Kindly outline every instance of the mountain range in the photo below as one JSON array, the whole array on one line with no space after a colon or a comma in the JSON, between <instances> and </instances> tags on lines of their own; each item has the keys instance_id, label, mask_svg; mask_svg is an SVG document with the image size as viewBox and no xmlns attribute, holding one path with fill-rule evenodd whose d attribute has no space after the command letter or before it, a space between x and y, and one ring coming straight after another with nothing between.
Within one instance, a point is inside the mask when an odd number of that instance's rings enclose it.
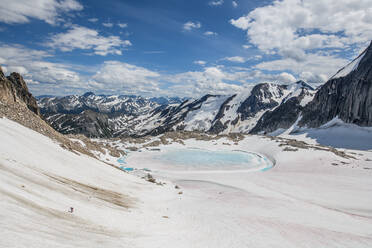
<instances>
[{"instance_id":1,"label":"mountain range","mask_svg":"<svg viewBox=\"0 0 372 248\"><path fill-rule=\"evenodd\" d=\"M269 134L279 133L295 126L299 128L317 128L337 117L345 123L351 123L361 126L372 126L372 42L356 59L340 70L323 85L316 89L302 80L292 84L264 83L256 85L250 90L231 95L206 95L198 99L176 98L148 98L124 95L112 96L99 95L89 92L81 96L76 95L61 97L37 97L37 104L40 109L40 114L58 131L65 134L83 134L89 137L114 137L156 135L175 130L206 132L215 134L238 133ZM16 73L12 73L7 79L3 87L24 87L22 77ZM35 103L31 101L28 108L35 110ZM26 91L19 95L27 98Z\"/></svg>"},{"instance_id":2,"label":"mountain range","mask_svg":"<svg viewBox=\"0 0 372 248\"><path fill-rule=\"evenodd\" d=\"M262 115L269 110L273 110L291 98L301 99L303 105L311 100L315 93L314 88L302 81L287 85L268 83L258 84L250 91L232 95L206 95L198 99L164 98L145 98L138 96L108 96L96 95L90 92L80 96L75 95L62 97L43 97L38 99L38 104L44 117L55 129L62 133L84 134L89 137L109 137L155 135L174 130L197 131L209 132L217 134L235 132L250 132Z\"/></svg>"}]
</instances>

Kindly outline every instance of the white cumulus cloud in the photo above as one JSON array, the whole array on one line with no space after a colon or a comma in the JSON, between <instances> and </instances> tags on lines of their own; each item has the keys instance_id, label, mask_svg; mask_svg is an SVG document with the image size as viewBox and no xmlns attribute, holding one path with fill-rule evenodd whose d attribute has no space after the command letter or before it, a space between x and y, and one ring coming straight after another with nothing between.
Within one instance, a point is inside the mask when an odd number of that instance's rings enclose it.
<instances>
[{"instance_id":1,"label":"white cumulus cloud","mask_svg":"<svg viewBox=\"0 0 372 248\"><path fill-rule=\"evenodd\" d=\"M231 84L226 81L237 79L236 76L217 67L207 67L200 71L192 71L171 75L165 78L165 80L174 83L169 86L165 92L169 95L178 95L182 92L183 96L193 97L200 96L207 94L225 94L234 93L242 90L245 87L235 84Z\"/></svg>"},{"instance_id":2,"label":"white cumulus cloud","mask_svg":"<svg viewBox=\"0 0 372 248\"><path fill-rule=\"evenodd\" d=\"M223 4L224 2L224 0L213 0L215 1L210 1L208 4L211 6L219 6Z\"/></svg>"},{"instance_id":3,"label":"white cumulus cloud","mask_svg":"<svg viewBox=\"0 0 372 248\"><path fill-rule=\"evenodd\" d=\"M122 40L117 36L110 36L106 37L101 35L95 30L80 26L74 26L65 33L61 33L53 35L50 39L46 44L46 45L51 47L60 49L62 51L71 51L75 49L89 50L92 49L94 54L105 56L108 54L113 54L122 55L122 50L126 47L131 46L131 42L128 40Z\"/></svg>"},{"instance_id":4,"label":"white cumulus cloud","mask_svg":"<svg viewBox=\"0 0 372 248\"><path fill-rule=\"evenodd\" d=\"M109 22L105 22L107 23L102 23L102 25L109 28L113 27L114 24Z\"/></svg>"},{"instance_id":5,"label":"white cumulus cloud","mask_svg":"<svg viewBox=\"0 0 372 248\"><path fill-rule=\"evenodd\" d=\"M206 65L206 61L200 60L196 60L198 61L195 61L192 63L203 66Z\"/></svg>"},{"instance_id":6,"label":"white cumulus cloud","mask_svg":"<svg viewBox=\"0 0 372 248\"><path fill-rule=\"evenodd\" d=\"M36 94L41 93L43 94L48 93L58 94L71 93L75 91L79 88L86 88L88 87L85 80L78 73L73 70L73 66L59 63L54 63L46 61L47 58L53 56L43 51L29 49L19 45L0 45L0 59L2 65L5 65L8 73L15 72L21 73L25 80L31 84L32 93Z\"/></svg>"},{"instance_id":7,"label":"white cumulus cloud","mask_svg":"<svg viewBox=\"0 0 372 248\"><path fill-rule=\"evenodd\" d=\"M183 29L189 31L194 30L192 29L197 29L201 28L201 23L199 22L195 22L189 21L187 22L183 25Z\"/></svg>"},{"instance_id":8,"label":"white cumulus cloud","mask_svg":"<svg viewBox=\"0 0 372 248\"><path fill-rule=\"evenodd\" d=\"M248 41L259 49L268 54L277 54L283 58L274 61L264 62L256 67L269 70L290 70L296 73L308 72L320 79L329 77L347 62L345 59L340 59L343 50L348 49L360 49L360 47L367 46L372 36L372 18L370 18L372 11L372 5L370 0L284 0L280 1L275 1L269 5L257 8L247 14L237 19L233 19L229 22L236 27L246 31ZM321 53L323 49L328 49L329 54Z\"/></svg>"},{"instance_id":9,"label":"white cumulus cloud","mask_svg":"<svg viewBox=\"0 0 372 248\"><path fill-rule=\"evenodd\" d=\"M159 90L157 78L161 75L160 74L145 68L117 61L106 61L96 74L92 76L92 80L96 82L98 87L106 91L112 91L112 93L122 92L134 94L148 94L153 93Z\"/></svg>"},{"instance_id":10,"label":"white cumulus cloud","mask_svg":"<svg viewBox=\"0 0 372 248\"><path fill-rule=\"evenodd\" d=\"M128 24L126 23L118 23L117 25L121 28L127 28L128 26Z\"/></svg>"},{"instance_id":11,"label":"white cumulus cloud","mask_svg":"<svg viewBox=\"0 0 372 248\"><path fill-rule=\"evenodd\" d=\"M372 6L369 0L285 0L281 1L276 1L271 5L258 8L252 11L247 15L231 21L234 26L247 31L248 39L259 48L263 50L268 50L279 49L277 50L296 48L304 50L329 47L342 47L360 42L364 43L370 40L372 36L372 18L367 18L372 10ZM341 32L343 36L336 35Z\"/></svg>"},{"instance_id":12,"label":"white cumulus cloud","mask_svg":"<svg viewBox=\"0 0 372 248\"><path fill-rule=\"evenodd\" d=\"M204 32L204 35L207 36L214 36L219 35L215 32L209 31Z\"/></svg>"},{"instance_id":13,"label":"white cumulus cloud","mask_svg":"<svg viewBox=\"0 0 372 248\"><path fill-rule=\"evenodd\" d=\"M327 79L334 74L341 68L349 62L345 59L339 58L334 56L318 54L308 54L305 60L299 61L289 58L284 58L276 60L265 62L260 63L254 67L261 70L276 71L288 70L289 69L293 72L299 75L304 72L307 72L317 76L318 78Z\"/></svg>"},{"instance_id":14,"label":"white cumulus cloud","mask_svg":"<svg viewBox=\"0 0 372 248\"><path fill-rule=\"evenodd\" d=\"M44 21L49 24L55 24L61 20L62 14L67 13L74 11L80 11L84 8L78 1L74 0L39 0L35 1L27 0L0 0L0 22L4 22L9 24L26 23L30 21L30 19L36 19Z\"/></svg>"},{"instance_id":15,"label":"white cumulus cloud","mask_svg":"<svg viewBox=\"0 0 372 248\"><path fill-rule=\"evenodd\" d=\"M98 21L100 19L96 18L89 18L88 21L94 23Z\"/></svg>"},{"instance_id":16,"label":"white cumulus cloud","mask_svg":"<svg viewBox=\"0 0 372 248\"><path fill-rule=\"evenodd\" d=\"M300 79L302 79L304 81L315 85L318 84L325 82L328 78L326 75L322 74L315 74L311 72L305 71L300 74Z\"/></svg>"},{"instance_id":17,"label":"white cumulus cloud","mask_svg":"<svg viewBox=\"0 0 372 248\"><path fill-rule=\"evenodd\" d=\"M231 57L226 57L222 59L224 60L237 63L245 63L246 61L246 59L240 56L235 56Z\"/></svg>"}]
</instances>

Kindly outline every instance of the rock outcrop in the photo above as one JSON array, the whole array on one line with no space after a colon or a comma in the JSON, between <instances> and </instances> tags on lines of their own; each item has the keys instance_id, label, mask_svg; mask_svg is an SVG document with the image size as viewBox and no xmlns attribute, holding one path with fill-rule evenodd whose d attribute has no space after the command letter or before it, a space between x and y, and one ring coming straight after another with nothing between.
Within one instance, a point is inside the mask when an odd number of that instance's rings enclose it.
<instances>
[{"instance_id":1,"label":"rock outcrop","mask_svg":"<svg viewBox=\"0 0 372 248\"><path fill-rule=\"evenodd\" d=\"M300 95L296 97L292 97L280 104L275 110L271 111L267 111L259 120L256 125L251 131L250 133L254 134L261 133L270 133L280 129L283 130L290 128L296 121L299 117L304 108L301 104L302 101L307 94L312 94L307 91L304 88Z\"/></svg>"},{"instance_id":2,"label":"rock outcrop","mask_svg":"<svg viewBox=\"0 0 372 248\"><path fill-rule=\"evenodd\" d=\"M53 128L57 130L63 134L81 134L91 138L109 138L113 137L114 130L113 125L110 124L108 116L106 114L100 113L91 110L87 110L83 112L78 114L56 114L48 117L47 120Z\"/></svg>"},{"instance_id":3,"label":"rock outcrop","mask_svg":"<svg viewBox=\"0 0 372 248\"><path fill-rule=\"evenodd\" d=\"M231 108L230 104L233 99L238 95L235 94L233 95L227 99L225 101L221 106L217 114L214 119L211 127L209 130L209 132L214 134L218 134L222 132L227 129L229 124L235 120L229 120L225 122L222 122L221 120L225 115L226 112Z\"/></svg>"},{"instance_id":4,"label":"rock outcrop","mask_svg":"<svg viewBox=\"0 0 372 248\"><path fill-rule=\"evenodd\" d=\"M280 98L284 95L284 90L288 87L285 85L275 85L274 88L272 84L262 83L264 84L259 84L255 86L252 90L251 94L241 105L238 109L237 112L241 114L241 119L246 120L255 116L259 112L263 110L271 109L281 104L274 100Z\"/></svg>"},{"instance_id":5,"label":"rock outcrop","mask_svg":"<svg viewBox=\"0 0 372 248\"><path fill-rule=\"evenodd\" d=\"M0 100L4 102L17 102L26 105L31 111L40 116L40 111L38 107L36 99L32 95L29 91L27 86L23 78L20 74L14 72L10 74L11 75L6 78L0 66Z\"/></svg>"},{"instance_id":6,"label":"rock outcrop","mask_svg":"<svg viewBox=\"0 0 372 248\"><path fill-rule=\"evenodd\" d=\"M273 132L277 130L284 130L289 128L298 120L306 105L313 98L315 93L315 89L309 85L302 81L298 81L293 86L292 93L287 96L281 103L279 106L272 110L270 110L264 113L255 126L250 132L251 134L263 133L267 134Z\"/></svg>"},{"instance_id":7,"label":"rock outcrop","mask_svg":"<svg viewBox=\"0 0 372 248\"><path fill-rule=\"evenodd\" d=\"M149 131L144 133L146 135L158 135L169 131L173 131L175 126L176 131L180 131L185 130L186 126L182 123L186 118L188 114L192 112L201 108L202 106L208 99L217 97L218 96L208 94L197 100L192 102L188 101L185 101L176 107L171 106L163 110L159 115L163 120L160 125Z\"/></svg>"}]
</instances>

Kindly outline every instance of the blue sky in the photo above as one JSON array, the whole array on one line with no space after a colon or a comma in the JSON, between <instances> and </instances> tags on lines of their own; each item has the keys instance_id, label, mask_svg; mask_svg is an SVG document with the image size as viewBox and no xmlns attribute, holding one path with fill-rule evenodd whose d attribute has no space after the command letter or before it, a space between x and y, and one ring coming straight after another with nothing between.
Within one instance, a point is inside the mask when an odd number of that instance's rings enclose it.
<instances>
[{"instance_id":1,"label":"blue sky","mask_svg":"<svg viewBox=\"0 0 372 248\"><path fill-rule=\"evenodd\" d=\"M284 0L280 1L216 0L203 1L199 0L164 0L160 1L140 0L109 0L105 1L59 0L16 0L12 1L0 0L2 7L0 11L0 64L7 73L14 71L22 73L34 95L49 94L56 95L81 94L87 91L106 94L133 94L149 96L188 96L197 97L207 93L226 94L249 89L256 83L267 82L289 83L301 79L311 83L323 83L360 52L369 42L372 37L372 0Z\"/></svg>"}]
</instances>

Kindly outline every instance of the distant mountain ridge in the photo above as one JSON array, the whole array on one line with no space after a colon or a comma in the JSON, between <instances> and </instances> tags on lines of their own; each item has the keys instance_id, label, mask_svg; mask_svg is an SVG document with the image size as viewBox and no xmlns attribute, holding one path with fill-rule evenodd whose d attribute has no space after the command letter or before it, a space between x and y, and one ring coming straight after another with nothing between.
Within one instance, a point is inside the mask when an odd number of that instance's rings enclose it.
<instances>
[{"instance_id":1,"label":"distant mountain ridge","mask_svg":"<svg viewBox=\"0 0 372 248\"><path fill-rule=\"evenodd\" d=\"M57 130L62 133L67 134L71 133L76 134L83 134L89 137L111 137L116 136L114 127L118 125L113 121L119 116L123 118L131 118L144 115L156 108L165 104L179 104L184 100L177 97L168 98L164 97L152 98L148 98L132 95L96 95L92 92L87 92L80 96L74 95L59 97L52 97L50 96L38 98L38 105L40 106L41 112L48 122Z\"/></svg>"},{"instance_id":2,"label":"distant mountain ridge","mask_svg":"<svg viewBox=\"0 0 372 248\"><path fill-rule=\"evenodd\" d=\"M249 133L263 114L267 111L275 109L283 103L290 96L296 97L296 90L301 89L310 95L314 95L315 92L309 88L302 85L302 81L287 85L267 83L255 85L251 91L243 92L238 94L221 96L219 95L207 95L195 101L188 101L178 106L170 106L166 108L153 111L149 117L136 129L137 133L144 135L156 135L165 132L174 130L197 131L208 132L218 134L236 132Z\"/></svg>"},{"instance_id":3,"label":"distant mountain ridge","mask_svg":"<svg viewBox=\"0 0 372 248\"><path fill-rule=\"evenodd\" d=\"M214 133L244 132L248 133L264 113L269 110L273 110L289 97L297 97L299 88L307 92L309 96L314 96L314 88L302 81L287 85L268 83L259 84L253 87L252 90L232 95L206 95L199 99L188 99L180 103L181 98L146 98L134 96L97 96L89 92L81 96L71 96L51 98L40 98L38 102L42 112L46 118L55 129L63 133L78 133L93 137L109 137L155 135L174 130L199 131Z\"/></svg>"},{"instance_id":4,"label":"distant mountain ridge","mask_svg":"<svg viewBox=\"0 0 372 248\"><path fill-rule=\"evenodd\" d=\"M154 98L147 98L139 96L131 95L96 95L92 92L87 92L80 96L74 95L59 97L48 96L44 97L38 97L38 103L41 109L41 112L45 114L61 113L66 114L78 114L86 110L91 110L97 112L109 114L110 113L137 114L141 114L160 105L169 104L179 104L184 100L177 97L168 98L164 97Z\"/></svg>"}]
</instances>

